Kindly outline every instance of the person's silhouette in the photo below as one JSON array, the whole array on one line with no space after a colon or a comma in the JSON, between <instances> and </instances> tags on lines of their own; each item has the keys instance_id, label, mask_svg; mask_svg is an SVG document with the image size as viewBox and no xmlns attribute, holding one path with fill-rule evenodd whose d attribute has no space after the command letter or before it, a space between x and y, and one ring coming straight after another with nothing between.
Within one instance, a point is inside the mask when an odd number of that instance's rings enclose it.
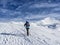
<instances>
[{"instance_id":1,"label":"person's silhouette","mask_svg":"<svg viewBox=\"0 0 60 45\"><path fill-rule=\"evenodd\" d=\"M29 29L30 25L28 21L26 21L26 23L24 25L26 29L27 33L27 36L29 36Z\"/></svg>"}]
</instances>

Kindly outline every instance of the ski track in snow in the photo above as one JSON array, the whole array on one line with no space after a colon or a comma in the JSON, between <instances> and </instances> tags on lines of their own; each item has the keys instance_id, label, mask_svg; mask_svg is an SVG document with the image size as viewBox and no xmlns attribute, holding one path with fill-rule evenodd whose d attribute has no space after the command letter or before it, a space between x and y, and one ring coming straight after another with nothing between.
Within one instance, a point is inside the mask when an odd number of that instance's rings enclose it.
<instances>
[{"instance_id":1,"label":"ski track in snow","mask_svg":"<svg viewBox=\"0 0 60 45\"><path fill-rule=\"evenodd\" d=\"M26 35L26 31L24 27L23 29L23 23L14 23L16 22L12 23L14 22L10 22L8 23L0 23L0 45L60 45L60 34L59 36L60 32L57 30L52 30L54 29L50 30L49 28L41 26L37 26L31 27L30 31L30 35L28 36ZM31 26L33 26L32 24Z\"/></svg>"}]
</instances>

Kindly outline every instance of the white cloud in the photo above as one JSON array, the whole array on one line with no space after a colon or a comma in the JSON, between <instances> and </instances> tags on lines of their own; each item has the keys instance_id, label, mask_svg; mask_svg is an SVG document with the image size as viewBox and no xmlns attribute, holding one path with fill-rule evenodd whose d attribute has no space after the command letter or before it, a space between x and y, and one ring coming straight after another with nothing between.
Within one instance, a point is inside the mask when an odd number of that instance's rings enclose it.
<instances>
[{"instance_id":1,"label":"white cloud","mask_svg":"<svg viewBox=\"0 0 60 45\"><path fill-rule=\"evenodd\" d=\"M30 16L26 16L25 19L37 19L46 17L47 16L36 15L32 15Z\"/></svg>"},{"instance_id":2,"label":"white cloud","mask_svg":"<svg viewBox=\"0 0 60 45\"><path fill-rule=\"evenodd\" d=\"M55 7L59 6L59 4L53 3L42 3L40 4L34 4L31 6L29 7L31 8L35 8L46 7Z\"/></svg>"},{"instance_id":3,"label":"white cloud","mask_svg":"<svg viewBox=\"0 0 60 45\"><path fill-rule=\"evenodd\" d=\"M60 11L60 7L58 7L56 8L52 9L55 11Z\"/></svg>"},{"instance_id":4,"label":"white cloud","mask_svg":"<svg viewBox=\"0 0 60 45\"><path fill-rule=\"evenodd\" d=\"M47 15L51 17L55 17L59 18L60 16L60 14L58 13L51 13Z\"/></svg>"}]
</instances>

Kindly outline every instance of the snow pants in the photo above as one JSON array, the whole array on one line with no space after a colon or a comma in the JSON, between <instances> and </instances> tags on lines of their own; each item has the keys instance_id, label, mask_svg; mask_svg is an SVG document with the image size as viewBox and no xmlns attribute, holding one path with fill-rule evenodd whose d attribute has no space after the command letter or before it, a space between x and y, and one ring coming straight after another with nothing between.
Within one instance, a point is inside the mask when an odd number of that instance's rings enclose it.
<instances>
[{"instance_id":1,"label":"snow pants","mask_svg":"<svg viewBox=\"0 0 60 45\"><path fill-rule=\"evenodd\" d=\"M26 28L27 34L28 37L29 35L29 28Z\"/></svg>"}]
</instances>

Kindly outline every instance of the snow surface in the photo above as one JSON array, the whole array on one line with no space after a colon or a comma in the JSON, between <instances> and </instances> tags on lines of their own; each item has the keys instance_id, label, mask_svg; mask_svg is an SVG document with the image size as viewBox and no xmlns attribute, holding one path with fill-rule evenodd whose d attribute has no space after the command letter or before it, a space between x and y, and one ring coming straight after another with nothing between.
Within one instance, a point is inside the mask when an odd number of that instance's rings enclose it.
<instances>
[{"instance_id":1,"label":"snow surface","mask_svg":"<svg viewBox=\"0 0 60 45\"><path fill-rule=\"evenodd\" d=\"M50 17L46 18L45 19L37 22L30 22L31 26L30 26L30 32L29 33L31 34L29 36L26 35L26 31L24 27L24 22L14 22L14 21L10 21L10 22L0 22L0 45L60 45L60 25L58 25L60 21L54 19L53 20ZM58 24L56 24L56 28L55 29L48 28L48 25L53 24L58 22ZM46 25L46 26L43 26L43 25ZM42 25L42 24L44 24ZM56 21L56 22L55 22ZM43 22L43 23L42 22Z\"/></svg>"}]
</instances>

